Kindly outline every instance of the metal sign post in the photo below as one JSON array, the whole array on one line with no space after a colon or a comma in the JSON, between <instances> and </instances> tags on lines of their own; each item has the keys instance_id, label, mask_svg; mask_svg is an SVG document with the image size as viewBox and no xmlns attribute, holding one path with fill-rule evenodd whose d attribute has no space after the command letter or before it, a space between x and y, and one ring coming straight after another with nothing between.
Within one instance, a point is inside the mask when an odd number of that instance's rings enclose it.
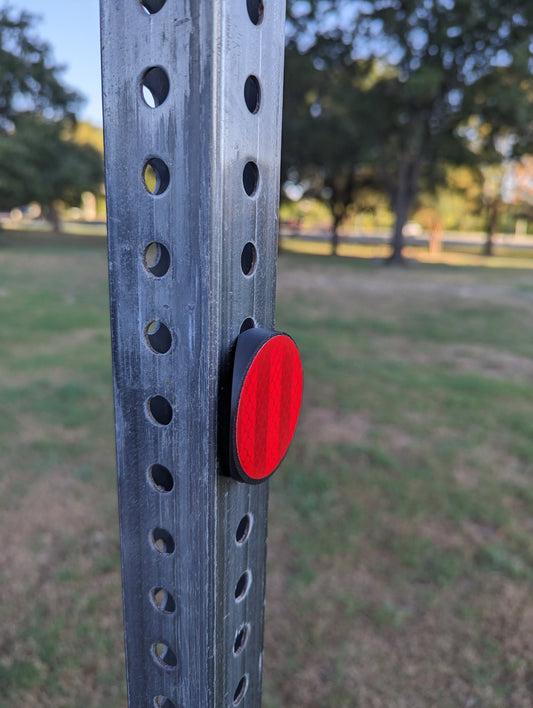
<instances>
[{"instance_id":1,"label":"metal sign post","mask_svg":"<svg viewBox=\"0 0 533 708\"><path fill-rule=\"evenodd\" d=\"M248 485L228 477L223 453L228 432L233 348L240 331L254 326L272 329L274 316L284 20L284 0L135 0L102 0L101 9L110 289L120 522L129 707L199 708L260 705L263 631L268 484Z\"/></svg>"}]
</instances>

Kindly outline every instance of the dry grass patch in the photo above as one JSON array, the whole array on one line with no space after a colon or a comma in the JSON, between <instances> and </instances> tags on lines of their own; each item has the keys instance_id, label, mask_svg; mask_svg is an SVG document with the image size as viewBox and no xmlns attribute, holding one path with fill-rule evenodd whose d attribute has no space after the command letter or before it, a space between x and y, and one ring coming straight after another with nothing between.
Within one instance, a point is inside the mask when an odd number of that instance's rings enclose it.
<instances>
[{"instance_id":1,"label":"dry grass patch","mask_svg":"<svg viewBox=\"0 0 533 708\"><path fill-rule=\"evenodd\" d=\"M314 446L326 444L334 444L346 442L351 443L363 442L367 440L373 426L372 421L368 415L358 412L344 414L324 408L311 408L303 411L301 420L299 424L302 429L302 435Z\"/></svg>"}]
</instances>

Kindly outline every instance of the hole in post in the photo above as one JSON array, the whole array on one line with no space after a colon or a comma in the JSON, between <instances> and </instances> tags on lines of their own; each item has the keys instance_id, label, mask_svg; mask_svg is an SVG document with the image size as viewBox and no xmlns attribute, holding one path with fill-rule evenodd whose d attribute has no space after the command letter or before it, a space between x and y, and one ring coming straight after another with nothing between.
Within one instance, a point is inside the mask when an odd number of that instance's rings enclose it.
<instances>
[{"instance_id":1,"label":"hole in post","mask_svg":"<svg viewBox=\"0 0 533 708\"><path fill-rule=\"evenodd\" d=\"M173 488L173 484L174 484L172 475L168 469L162 465L158 464L154 464L149 469L148 474L150 483L155 490L161 493L169 493Z\"/></svg>"},{"instance_id":2,"label":"hole in post","mask_svg":"<svg viewBox=\"0 0 533 708\"><path fill-rule=\"evenodd\" d=\"M257 255L256 249L253 243L249 242L244 246L241 256L241 268L244 275L249 276L254 272L256 263Z\"/></svg>"},{"instance_id":3,"label":"hole in post","mask_svg":"<svg viewBox=\"0 0 533 708\"><path fill-rule=\"evenodd\" d=\"M243 184L245 192L248 196L252 196L256 193L259 179L259 171L257 166L254 162L250 161L245 165L243 172Z\"/></svg>"},{"instance_id":4,"label":"hole in post","mask_svg":"<svg viewBox=\"0 0 533 708\"><path fill-rule=\"evenodd\" d=\"M175 708L175 704L163 695L155 696L153 704L155 708Z\"/></svg>"},{"instance_id":5,"label":"hole in post","mask_svg":"<svg viewBox=\"0 0 533 708\"><path fill-rule=\"evenodd\" d=\"M161 322L157 321L153 321L148 324L145 331L145 335L148 345L155 353L164 354L170 350L172 343L172 336L167 326Z\"/></svg>"},{"instance_id":6,"label":"hole in post","mask_svg":"<svg viewBox=\"0 0 533 708\"><path fill-rule=\"evenodd\" d=\"M152 158L146 162L143 169L143 180L146 190L151 194L155 196L163 194L169 186L170 178L169 170L164 161L159 158Z\"/></svg>"},{"instance_id":7,"label":"hole in post","mask_svg":"<svg viewBox=\"0 0 533 708\"><path fill-rule=\"evenodd\" d=\"M242 574L237 583L235 589L234 595L237 602L242 601L246 596L248 592L251 582L251 575L249 571Z\"/></svg>"},{"instance_id":8,"label":"hole in post","mask_svg":"<svg viewBox=\"0 0 533 708\"><path fill-rule=\"evenodd\" d=\"M171 594L166 591L165 589L156 587L150 591L150 599L153 606L159 611L165 614L171 614L175 612L176 608L175 601Z\"/></svg>"},{"instance_id":9,"label":"hole in post","mask_svg":"<svg viewBox=\"0 0 533 708\"><path fill-rule=\"evenodd\" d=\"M168 401L163 397L158 395L150 398L148 402L148 409L152 420L161 425L167 425L171 422L173 415L172 407Z\"/></svg>"},{"instance_id":10,"label":"hole in post","mask_svg":"<svg viewBox=\"0 0 533 708\"><path fill-rule=\"evenodd\" d=\"M155 550L162 555L170 555L174 552L175 548L174 540L169 532L164 529L156 528L151 531L150 538L151 544L154 549Z\"/></svg>"},{"instance_id":11,"label":"hole in post","mask_svg":"<svg viewBox=\"0 0 533 708\"><path fill-rule=\"evenodd\" d=\"M249 317L245 319L241 325L240 329L240 333L242 333L247 330L255 327L255 322L253 318Z\"/></svg>"},{"instance_id":12,"label":"hole in post","mask_svg":"<svg viewBox=\"0 0 533 708\"><path fill-rule=\"evenodd\" d=\"M245 83L244 94L246 104L249 111L254 114L258 112L260 105L261 93L259 81L254 75L249 75Z\"/></svg>"},{"instance_id":13,"label":"hole in post","mask_svg":"<svg viewBox=\"0 0 533 708\"><path fill-rule=\"evenodd\" d=\"M243 676L239 682L235 691L233 701L233 706L238 706L243 699L246 693L248 685L248 681L247 676Z\"/></svg>"},{"instance_id":14,"label":"hole in post","mask_svg":"<svg viewBox=\"0 0 533 708\"><path fill-rule=\"evenodd\" d=\"M170 265L170 255L168 249L163 244L156 242L151 242L146 248L144 252L143 260L145 268L153 275L156 277L162 277L168 272Z\"/></svg>"},{"instance_id":15,"label":"hole in post","mask_svg":"<svg viewBox=\"0 0 533 708\"><path fill-rule=\"evenodd\" d=\"M165 70L160 67L151 67L144 72L141 81L141 94L144 101L150 108L155 108L161 105L166 99L168 95L170 87L169 79Z\"/></svg>"},{"instance_id":16,"label":"hole in post","mask_svg":"<svg viewBox=\"0 0 533 708\"><path fill-rule=\"evenodd\" d=\"M147 14L154 14L161 10L165 4L166 0L141 0L141 5Z\"/></svg>"},{"instance_id":17,"label":"hole in post","mask_svg":"<svg viewBox=\"0 0 533 708\"><path fill-rule=\"evenodd\" d=\"M175 708L175 704L163 695L158 696L154 697L154 703L153 701L154 708Z\"/></svg>"},{"instance_id":18,"label":"hole in post","mask_svg":"<svg viewBox=\"0 0 533 708\"><path fill-rule=\"evenodd\" d=\"M151 649L154 660L165 669L170 670L175 669L177 665L177 658L175 654L165 642L157 642L152 645Z\"/></svg>"},{"instance_id":19,"label":"hole in post","mask_svg":"<svg viewBox=\"0 0 533 708\"><path fill-rule=\"evenodd\" d=\"M250 19L254 25L258 25L262 22L264 11L264 4L262 0L247 0L247 8Z\"/></svg>"},{"instance_id":20,"label":"hole in post","mask_svg":"<svg viewBox=\"0 0 533 708\"><path fill-rule=\"evenodd\" d=\"M235 537L237 544L241 545L246 541L249 535L251 529L252 523L251 515L247 514L240 521L236 531Z\"/></svg>"},{"instance_id":21,"label":"hole in post","mask_svg":"<svg viewBox=\"0 0 533 708\"><path fill-rule=\"evenodd\" d=\"M233 651L234 655L237 656L244 650L247 643L249 634L250 627L248 624L244 624L238 631L235 637Z\"/></svg>"}]
</instances>

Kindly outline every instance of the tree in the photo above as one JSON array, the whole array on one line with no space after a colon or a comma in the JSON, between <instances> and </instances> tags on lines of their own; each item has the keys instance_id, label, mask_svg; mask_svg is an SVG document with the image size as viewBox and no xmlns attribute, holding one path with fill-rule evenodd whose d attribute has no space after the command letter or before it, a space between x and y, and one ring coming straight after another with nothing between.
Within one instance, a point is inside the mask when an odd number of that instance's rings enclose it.
<instances>
[{"instance_id":1,"label":"tree","mask_svg":"<svg viewBox=\"0 0 533 708\"><path fill-rule=\"evenodd\" d=\"M80 102L80 97L78 93L64 86L60 80L60 75L63 68L53 62L49 45L34 36L35 17L27 12L14 13L9 7L0 8L0 132L6 133L12 130L15 118L21 113L32 112L42 114L49 119L60 120L74 113Z\"/></svg>"},{"instance_id":2,"label":"tree","mask_svg":"<svg viewBox=\"0 0 533 708\"><path fill-rule=\"evenodd\" d=\"M57 208L58 200L70 205L79 205L82 192L100 188L103 178L102 160L97 150L87 145L76 144L73 138L76 124L74 112L81 100L78 94L64 86L60 79L62 68L52 61L50 46L34 36L35 17L25 12L16 13L5 6L0 12L0 208L7 209L34 201L40 202L45 214L55 226L59 227Z\"/></svg>"},{"instance_id":3,"label":"tree","mask_svg":"<svg viewBox=\"0 0 533 708\"><path fill-rule=\"evenodd\" d=\"M518 223L515 223L515 232L527 233L527 222L533 220L533 155L526 155L520 161L515 163L511 172L509 195L509 199L511 203L513 216L518 219Z\"/></svg>"},{"instance_id":4,"label":"tree","mask_svg":"<svg viewBox=\"0 0 533 708\"><path fill-rule=\"evenodd\" d=\"M362 90L360 84L368 80L369 70L366 61L356 62L349 66L330 64L327 72L322 60L311 53L301 53L296 43L290 41L286 49L282 163L282 173L289 182L298 181L307 195L321 199L327 206L331 215L331 237L332 253L337 254L338 230L361 189L375 186L374 172L366 166L372 160L364 130L370 117L369 105L354 100Z\"/></svg>"},{"instance_id":5,"label":"tree","mask_svg":"<svg viewBox=\"0 0 533 708\"><path fill-rule=\"evenodd\" d=\"M349 66L364 57L380 61L389 68L359 95L359 101L382 107L375 112L367 138L372 144L383 185L397 218L391 241L393 262L402 262L403 228L413 208L421 182L437 185L442 175L441 164L469 164L497 162L503 158L495 147L502 134L514 136L513 155L521 154L531 142L533 118L531 110L530 38L533 19L533 5L527 0L513 0L503 3L493 0L382 0L372 3L341 0L316 0L304 2L296 1L290 5L289 29L303 51L320 58L327 68L332 64ZM462 129L471 117L477 117L479 125L489 126L491 130L477 136L478 148L473 150L472 134Z\"/></svg>"},{"instance_id":6,"label":"tree","mask_svg":"<svg viewBox=\"0 0 533 708\"><path fill-rule=\"evenodd\" d=\"M429 234L429 241L430 251L435 252L440 250L444 230L469 230L473 226L478 231L483 221L480 213L482 206L483 178L480 170L476 167L462 166L458 167L447 165L443 169L444 176L440 184L435 185L428 191L422 189L419 194L414 215L415 220L423 226Z\"/></svg>"},{"instance_id":7,"label":"tree","mask_svg":"<svg viewBox=\"0 0 533 708\"><path fill-rule=\"evenodd\" d=\"M10 134L0 135L0 209L10 209L14 206L37 202L41 205L44 215L52 224L57 231L61 230L57 206L59 201L71 206L79 206L84 191L99 191L103 180L103 165L100 153L90 145L78 145L68 134L64 122L50 121L33 114L22 114L15 119L15 128Z\"/></svg>"}]
</instances>

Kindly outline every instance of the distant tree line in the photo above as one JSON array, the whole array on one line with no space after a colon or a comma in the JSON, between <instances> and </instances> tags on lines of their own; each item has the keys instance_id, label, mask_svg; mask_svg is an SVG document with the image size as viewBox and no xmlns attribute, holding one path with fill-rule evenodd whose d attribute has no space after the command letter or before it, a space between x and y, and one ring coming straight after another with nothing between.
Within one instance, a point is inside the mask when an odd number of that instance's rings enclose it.
<instances>
[{"instance_id":1,"label":"distant tree line","mask_svg":"<svg viewBox=\"0 0 533 708\"><path fill-rule=\"evenodd\" d=\"M17 12L5 6L0 12L0 210L7 210L37 201L41 206L43 214L56 228L60 228L58 206L60 202L68 206L79 206L84 191L100 191L103 180L103 166L101 153L87 142L83 145L76 138L76 113L81 101L79 94L65 86L61 79L62 68L53 62L50 46L34 35L35 18L27 12Z\"/></svg>"},{"instance_id":2,"label":"distant tree line","mask_svg":"<svg viewBox=\"0 0 533 708\"><path fill-rule=\"evenodd\" d=\"M439 206L455 192L468 192L469 208L485 212L487 237L486 253L492 252L492 239L503 209L501 186L506 164L533 153L533 3L529 0L361 0L288 0L288 9L282 163L283 180L320 199L330 209L333 252L337 250L339 229L351 209L368 201L371 194L386 198L396 218L391 236L391 261L403 261L404 227L416 206L431 212L435 231L440 227ZM62 68L53 61L50 47L35 36L35 17L6 7L0 10L0 209L6 210L35 201L41 205L44 215L59 228L58 203L77 207L84 191L99 191L103 180L102 154L86 141L80 141L75 118L82 98L61 81Z\"/></svg>"},{"instance_id":3,"label":"distant tree line","mask_svg":"<svg viewBox=\"0 0 533 708\"><path fill-rule=\"evenodd\" d=\"M506 163L533 152L533 3L529 0L392 0L289 0L288 9L282 170L285 183L301 185L307 194L323 199L331 212L333 253L338 244L338 230L348 212L369 189L385 194L396 219L391 236L391 262L403 261L404 226L419 203L421 193L438 198L439 190L461 189L461 179L450 182L451 170L459 165L477 187L469 194L486 213L487 253L492 252L492 240L501 208L501 192L494 188Z\"/></svg>"}]
</instances>

